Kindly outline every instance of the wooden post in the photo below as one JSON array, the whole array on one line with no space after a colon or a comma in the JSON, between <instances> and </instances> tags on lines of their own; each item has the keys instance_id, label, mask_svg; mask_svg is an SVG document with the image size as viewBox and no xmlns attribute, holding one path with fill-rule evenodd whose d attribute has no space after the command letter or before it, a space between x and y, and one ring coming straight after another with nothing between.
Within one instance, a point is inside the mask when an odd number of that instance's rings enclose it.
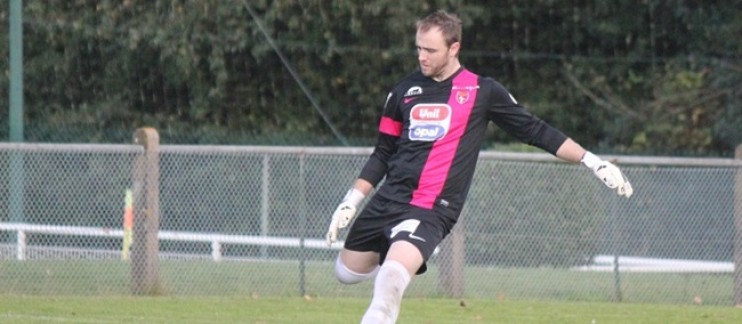
<instances>
[{"instance_id":1,"label":"wooden post","mask_svg":"<svg viewBox=\"0 0 742 324\"><path fill-rule=\"evenodd\" d=\"M737 168L735 174L734 207L734 222L735 226L734 249L734 293L735 307L742 308L742 168ZM736 147L735 154L735 159L742 162L742 143Z\"/></svg>"},{"instance_id":2,"label":"wooden post","mask_svg":"<svg viewBox=\"0 0 742 324\"><path fill-rule=\"evenodd\" d=\"M136 157L132 175L133 179L134 231L131 255L131 285L132 293L138 295L159 295L163 293L159 278L159 246L158 235L160 222L159 215L159 136L156 130L152 128L140 128L134 132L134 144L143 146L144 153Z\"/></svg>"},{"instance_id":3,"label":"wooden post","mask_svg":"<svg viewBox=\"0 0 742 324\"><path fill-rule=\"evenodd\" d=\"M464 278L465 256L465 240L464 215L462 214L448 238L441 243L440 248L439 284L444 293L451 298L461 298L464 294Z\"/></svg>"}]
</instances>

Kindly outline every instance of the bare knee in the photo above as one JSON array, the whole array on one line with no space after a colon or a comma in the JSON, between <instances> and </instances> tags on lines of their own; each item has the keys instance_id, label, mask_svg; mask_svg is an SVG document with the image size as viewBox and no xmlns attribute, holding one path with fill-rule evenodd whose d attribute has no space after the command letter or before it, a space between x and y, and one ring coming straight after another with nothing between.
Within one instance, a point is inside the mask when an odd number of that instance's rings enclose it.
<instances>
[{"instance_id":1,"label":"bare knee","mask_svg":"<svg viewBox=\"0 0 742 324\"><path fill-rule=\"evenodd\" d=\"M336 260L335 265L335 276L341 283L348 284L354 284L373 278L378 271L378 254L371 252L359 252L343 250Z\"/></svg>"}]
</instances>

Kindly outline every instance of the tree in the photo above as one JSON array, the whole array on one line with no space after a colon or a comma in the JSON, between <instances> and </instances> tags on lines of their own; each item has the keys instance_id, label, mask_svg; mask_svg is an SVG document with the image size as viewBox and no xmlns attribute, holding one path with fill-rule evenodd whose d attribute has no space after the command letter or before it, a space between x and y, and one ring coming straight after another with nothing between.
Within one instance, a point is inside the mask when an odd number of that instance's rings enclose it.
<instances>
[{"instance_id":1,"label":"tree","mask_svg":"<svg viewBox=\"0 0 742 324\"><path fill-rule=\"evenodd\" d=\"M221 1L193 0L114 1L58 0L25 3L24 47L27 135L31 141L57 141L128 142L133 128L147 125L160 129L164 143L197 143L341 145L330 124L354 144L371 145L375 138L375 120L392 84L415 68L414 22L422 15L443 7L460 14L464 24L462 63L473 70L501 81L527 108L591 148L618 153L650 153L727 154L742 138L739 88L740 12L733 1L692 2L628 1L592 3L558 3L551 0L490 2L484 1L435 1L397 2L389 0L355 1ZM7 14L0 16L0 39L7 43ZM514 141L502 132L493 132L495 142ZM7 60L7 49L0 46L0 62ZM261 30L246 6L251 7L262 25ZM1 78L0 91L6 91L7 79ZM1 2L0 13L7 12L7 2ZM285 61L278 57L276 48L284 55ZM307 88L299 87L297 77Z\"/></svg>"}]
</instances>

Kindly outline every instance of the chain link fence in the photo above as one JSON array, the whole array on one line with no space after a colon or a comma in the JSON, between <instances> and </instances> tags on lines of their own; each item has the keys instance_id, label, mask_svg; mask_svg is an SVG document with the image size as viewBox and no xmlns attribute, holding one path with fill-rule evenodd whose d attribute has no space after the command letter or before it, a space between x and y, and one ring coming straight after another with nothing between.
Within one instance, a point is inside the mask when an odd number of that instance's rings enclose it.
<instances>
[{"instance_id":1,"label":"chain link fence","mask_svg":"<svg viewBox=\"0 0 742 324\"><path fill-rule=\"evenodd\" d=\"M364 164L371 148L230 146L60 144L0 143L0 293L16 295L102 295L157 294L174 295L368 297L372 282L347 287L334 280L333 263L340 245L326 246L323 239L331 213ZM741 160L729 159L674 158L614 156L636 188L633 198L626 200L607 189L585 168L564 163L547 154L482 152L468 203L454 232L431 259L429 272L415 279L405 294L410 297L447 297L723 304L734 304L735 216L742 219Z\"/></svg>"}]
</instances>

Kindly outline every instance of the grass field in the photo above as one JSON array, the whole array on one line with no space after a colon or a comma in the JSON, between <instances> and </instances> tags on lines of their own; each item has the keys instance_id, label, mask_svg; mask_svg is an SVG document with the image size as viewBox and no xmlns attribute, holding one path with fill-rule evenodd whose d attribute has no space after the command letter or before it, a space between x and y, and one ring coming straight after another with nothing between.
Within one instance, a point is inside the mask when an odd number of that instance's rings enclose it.
<instances>
[{"instance_id":1,"label":"grass field","mask_svg":"<svg viewBox=\"0 0 742 324\"><path fill-rule=\"evenodd\" d=\"M365 298L371 290L370 282L349 286L339 284L332 275L332 262L307 262L303 268L296 262L283 261L227 262L169 260L160 263L161 294L165 296L230 296L292 297L306 295L322 298ZM614 273L577 271L554 268L510 268L466 267L464 280L466 297L477 299L521 300L553 300L599 302L613 302L616 298L617 288ZM131 271L129 263L115 260L35 260L23 261L3 260L0 264L0 295L33 295L122 296L130 293ZM700 297L705 305L727 306L733 303L733 282L731 273L700 273L696 274L676 273L624 273L620 279L620 291L623 303L692 304ZM438 284L438 268L433 265L425 275L416 277L405 294L413 298L440 298L445 297Z\"/></svg>"},{"instance_id":2,"label":"grass field","mask_svg":"<svg viewBox=\"0 0 742 324\"><path fill-rule=\"evenodd\" d=\"M0 323L357 323L368 305L372 286L370 282L349 286L340 284L332 277L332 262L308 262L302 266L292 261L228 261L168 260L160 263L161 296L131 296L131 264L118 260L3 260L0 264ZM732 307L732 274L624 273L620 279L621 302L614 302L617 287L613 273L575 271L568 269L467 267L465 271L465 299L445 299L438 282L438 270L434 264L425 275L416 277L407 291L399 323L742 323L742 310Z\"/></svg>"},{"instance_id":3,"label":"grass field","mask_svg":"<svg viewBox=\"0 0 742 324\"><path fill-rule=\"evenodd\" d=\"M20 323L251 323L258 324L281 323L358 323L368 303L366 298L325 298L193 297L128 297L124 296L90 297L76 297L0 296L0 323ZM605 303L571 302L502 301L487 299L461 300L412 298L405 300L398 323L601 323L679 323L742 323L742 310L730 307Z\"/></svg>"}]
</instances>

